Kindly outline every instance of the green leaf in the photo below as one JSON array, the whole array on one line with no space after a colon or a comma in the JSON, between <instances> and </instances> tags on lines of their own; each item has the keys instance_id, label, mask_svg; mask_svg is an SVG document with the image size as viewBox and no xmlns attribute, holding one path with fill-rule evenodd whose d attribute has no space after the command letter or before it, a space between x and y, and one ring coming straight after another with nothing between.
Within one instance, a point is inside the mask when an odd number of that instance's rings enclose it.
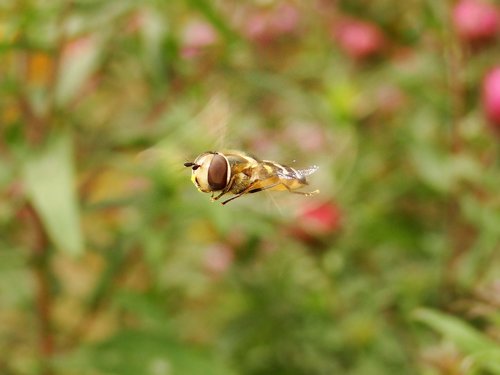
<instances>
[{"instance_id":1,"label":"green leaf","mask_svg":"<svg viewBox=\"0 0 500 375\"><path fill-rule=\"evenodd\" d=\"M429 309L420 309L415 312L415 318L452 340L461 350L471 354L483 350L499 349L499 346L493 341L463 321L453 316Z\"/></svg>"},{"instance_id":2,"label":"green leaf","mask_svg":"<svg viewBox=\"0 0 500 375\"><path fill-rule=\"evenodd\" d=\"M463 365L469 368L480 368L487 369L494 374L500 374L500 345L496 343L463 321L455 317L432 310L428 309L420 309L415 312L416 319L431 327L456 344L458 348L469 355L465 359ZM468 371L467 373L473 373Z\"/></svg>"},{"instance_id":3,"label":"green leaf","mask_svg":"<svg viewBox=\"0 0 500 375\"><path fill-rule=\"evenodd\" d=\"M79 210L75 188L71 140L69 134L60 134L51 141L44 150L31 156L24 168L24 181L26 192L31 203L37 212L48 235L58 249L73 255L81 254L83 249L83 240L80 225Z\"/></svg>"}]
</instances>

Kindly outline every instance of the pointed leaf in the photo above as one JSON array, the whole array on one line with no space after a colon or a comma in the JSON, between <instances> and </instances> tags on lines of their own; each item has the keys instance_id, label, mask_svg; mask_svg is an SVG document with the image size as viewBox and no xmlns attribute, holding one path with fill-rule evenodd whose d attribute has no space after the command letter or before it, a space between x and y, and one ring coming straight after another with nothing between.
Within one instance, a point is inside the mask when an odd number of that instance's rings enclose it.
<instances>
[{"instance_id":1,"label":"pointed leaf","mask_svg":"<svg viewBox=\"0 0 500 375\"><path fill-rule=\"evenodd\" d=\"M462 350L469 354L473 354L480 351L498 349L498 345L486 336L458 318L436 311L428 309L418 309L415 314L416 318L448 338L452 341Z\"/></svg>"},{"instance_id":2,"label":"pointed leaf","mask_svg":"<svg viewBox=\"0 0 500 375\"><path fill-rule=\"evenodd\" d=\"M32 156L24 168L24 180L27 196L37 212L48 235L58 249L74 255L81 254L83 247L83 242L79 218L79 211L74 183L74 177L71 142L69 134L61 134L50 142L43 151Z\"/></svg>"}]
</instances>

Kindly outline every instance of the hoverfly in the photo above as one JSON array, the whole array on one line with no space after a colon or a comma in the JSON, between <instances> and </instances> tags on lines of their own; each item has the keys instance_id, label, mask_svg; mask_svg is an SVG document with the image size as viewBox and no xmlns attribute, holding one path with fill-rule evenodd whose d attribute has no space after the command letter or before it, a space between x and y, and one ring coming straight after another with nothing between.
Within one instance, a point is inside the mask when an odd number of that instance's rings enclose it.
<instances>
[{"instance_id":1,"label":"hoverfly","mask_svg":"<svg viewBox=\"0 0 500 375\"><path fill-rule=\"evenodd\" d=\"M211 193L212 202L218 200L227 193L233 194L234 196L222 202L223 205L246 194L267 190L274 191L286 191L307 196L313 195L319 192L318 190L310 192L295 191L309 184L305 178L317 170L318 166L313 166L303 169L297 169L268 160L260 160L241 151L232 150L225 152L205 152L201 154L192 162L185 162L183 166L192 168L191 180L200 192Z\"/></svg>"}]
</instances>

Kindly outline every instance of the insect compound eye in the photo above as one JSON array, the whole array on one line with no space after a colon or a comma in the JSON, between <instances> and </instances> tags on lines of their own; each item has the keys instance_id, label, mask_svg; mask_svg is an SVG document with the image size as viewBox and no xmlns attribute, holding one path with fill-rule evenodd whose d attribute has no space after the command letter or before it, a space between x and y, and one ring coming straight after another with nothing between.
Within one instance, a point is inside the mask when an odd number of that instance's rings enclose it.
<instances>
[{"instance_id":1,"label":"insect compound eye","mask_svg":"<svg viewBox=\"0 0 500 375\"><path fill-rule=\"evenodd\" d=\"M213 158L208 169L208 182L210 186L213 190L221 190L225 188L227 184L228 171L228 167L226 159L222 155L216 154Z\"/></svg>"}]
</instances>

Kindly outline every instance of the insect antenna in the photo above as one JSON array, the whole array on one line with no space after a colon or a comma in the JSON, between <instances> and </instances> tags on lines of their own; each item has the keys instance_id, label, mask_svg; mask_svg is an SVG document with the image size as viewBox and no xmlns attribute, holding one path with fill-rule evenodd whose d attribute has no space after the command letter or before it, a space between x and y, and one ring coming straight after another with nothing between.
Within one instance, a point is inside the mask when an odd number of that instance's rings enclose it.
<instances>
[{"instance_id":1,"label":"insect antenna","mask_svg":"<svg viewBox=\"0 0 500 375\"><path fill-rule=\"evenodd\" d=\"M196 170L201 166L197 164L192 162L187 162L183 164L185 165L183 166L187 167L191 167L193 169L191 170Z\"/></svg>"}]
</instances>

